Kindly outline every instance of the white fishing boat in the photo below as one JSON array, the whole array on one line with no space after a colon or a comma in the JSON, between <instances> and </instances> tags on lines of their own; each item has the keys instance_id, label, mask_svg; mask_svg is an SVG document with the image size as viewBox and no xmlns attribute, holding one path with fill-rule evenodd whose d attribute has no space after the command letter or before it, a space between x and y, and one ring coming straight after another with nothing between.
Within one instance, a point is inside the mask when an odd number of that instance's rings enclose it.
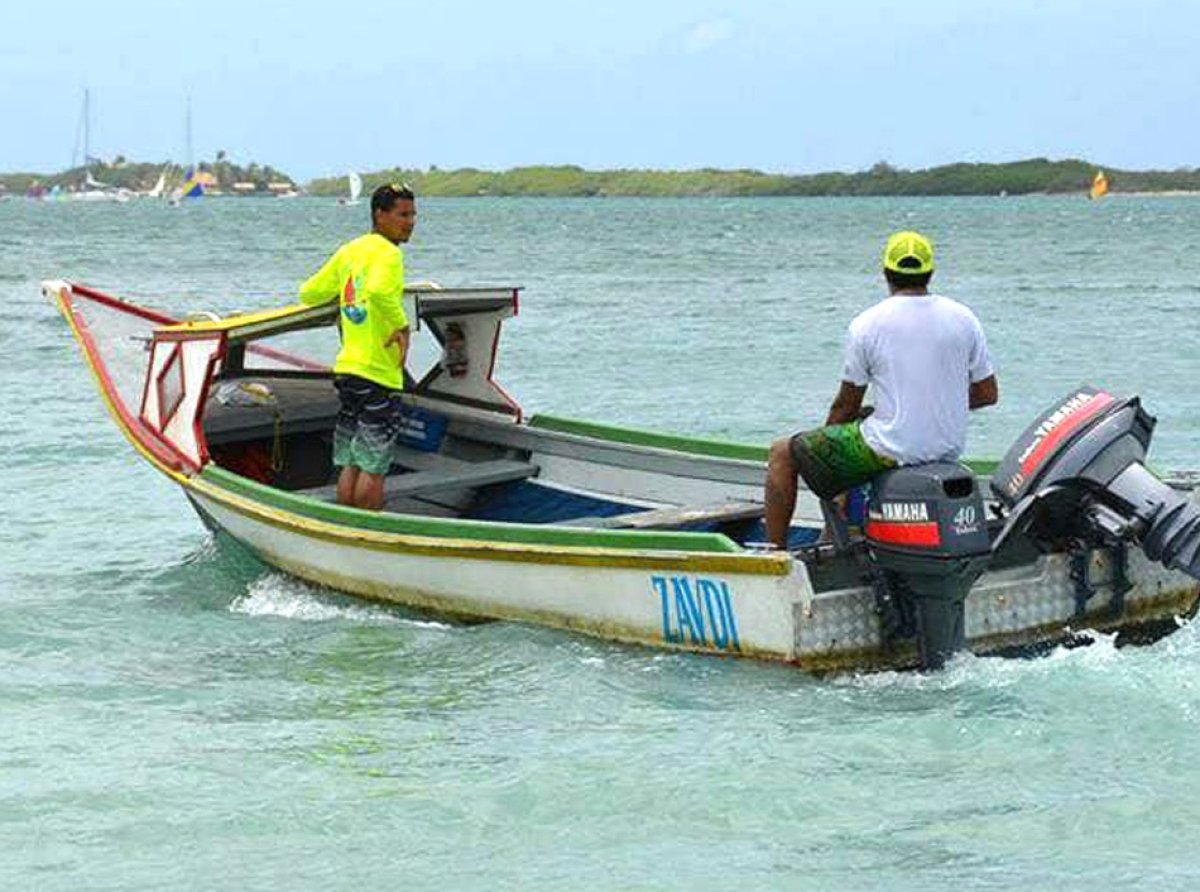
<instances>
[{"instance_id":1,"label":"white fishing boat","mask_svg":"<svg viewBox=\"0 0 1200 892\"><path fill-rule=\"evenodd\" d=\"M65 191L60 194L60 199L73 202L91 203L110 202L121 202L128 201L128 196L123 196L113 191L90 189L85 189L78 191Z\"/></svg>"},{"instance_id":2,"label":"white fishing boat","mask_svg":"<svg viewBox=\"0 0 1200 892\"><path fill-rule=\"evenodd\" d=\"M42 289L67 320L116 423L147 463L176 483L207 525L244 545L268 565L342 592L455 617L528 622L652 647L787 661L814 672L939 665L958 649L1004 655L1082 639L1088 629L1118 631L1121 640L1144 641L1165 635L1196 610L1200 589L1200 510L1194 478L1158 480L1142 464L1153 423L1136 402L1084 387L1036 419L1000 465L934 465L900 469L876 481L860 533L834 517L832 541L821 539L828 507L802 491L786 552L764 547L761 498L766 451L763 447L639 431L539 414L529 416L493 376L502 326L518 312L518 289L409 289L404 299L416 331L406 366L405 431L386 482L385 510L369 512L336 505L330 447L338 403L330 367L337 350L337 306L293 306L233 317L178 320L77 284L53 280Z\"/></svg>"},{"instance_id":3,"label":"white fishing boat","mask_svg":"<svg viewBox=\"0 0 1200 892\"><path fill-rule=\"evenodd\" d=\"M96 180L88 169L85 173L83 187L77 191L68 191L61 194L68 200L79 202L128 202L133 195L128 189L114 187L110 185Z\"/></svg>"}]
</instances>

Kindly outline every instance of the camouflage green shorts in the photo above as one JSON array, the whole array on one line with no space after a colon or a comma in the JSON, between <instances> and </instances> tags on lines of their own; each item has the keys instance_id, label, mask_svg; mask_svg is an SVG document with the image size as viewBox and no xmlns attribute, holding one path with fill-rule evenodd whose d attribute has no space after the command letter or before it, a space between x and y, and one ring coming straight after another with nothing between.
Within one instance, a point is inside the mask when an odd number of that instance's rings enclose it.
<instances>
[{"instance_id":1,"label":"camouflage green shorts","mask_svg":"<svg viewBox=\"0 0 1200 892\"><path fill-rule=\"evenodd\" d=\"M385 475L392 464L393 448L399 436L401 407L398 392L390 390L372 381L352 375L337 375L334 382L340 398L341 406L336 422L334 436L333 462L336 467L354 466L367 473Z\"/></svg>"},{"instance_id":2,"label":"camouflage green shorts","mask_svg":"<svg viewBox=\"0 0 1200 892\"><path fill-rule=\"evenodd\" d=\"M882 472L897 466L894 461L875 452L865 441L861 432L861 420L844 424L832 425L795 434L791 440L791 453L801 476L808 488L823 499L831 499L852 488L869 481Z\"/></svg>"}]
</instances>

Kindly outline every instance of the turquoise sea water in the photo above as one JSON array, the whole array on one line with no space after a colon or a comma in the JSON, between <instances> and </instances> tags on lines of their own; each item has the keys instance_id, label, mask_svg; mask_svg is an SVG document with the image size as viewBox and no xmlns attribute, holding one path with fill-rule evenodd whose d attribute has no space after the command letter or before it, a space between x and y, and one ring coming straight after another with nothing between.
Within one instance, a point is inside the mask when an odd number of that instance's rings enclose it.
<instances>
[{"instance_id":1,"label":"turquoise sea water","mask_svg":"<svg viewBox=\"0 0 1200 892\"><path fill-rule=\"evenodd\" d=\"M1200 875L1194 840L1200 826L1200 632L1192 625L1150 648L1117 650L1108 642L1034 661L962 659L937 677L889 674L817 680L782 666L664 654L509 623L459 627L352 601L270 571L226 541L212 541L178 492L143 464L110 422L66 327L37 292L40 278L67 277L173 312L280 304L338 243L362 230L366 210L307 199L98 206L0 202L4 422L0 438L0 889L266 889L827 889L1196 888ZM529 410L756 442L820 420L837 383L842 332L852 315L882 295L877 253L889 229L922 228L938 243L938 289L973 306L989 331L1003 402L973 418L971 455L997 456L1046 403L1082 380L1141 396L1160 422L1151 458L1160 468L1200 468L1200 197L1115 197L1093 204L1074 198L802 200L423 200L408 275L453 284L523 284L521 313L506 329L497 375Z\"/></svg>"}]
</instances>

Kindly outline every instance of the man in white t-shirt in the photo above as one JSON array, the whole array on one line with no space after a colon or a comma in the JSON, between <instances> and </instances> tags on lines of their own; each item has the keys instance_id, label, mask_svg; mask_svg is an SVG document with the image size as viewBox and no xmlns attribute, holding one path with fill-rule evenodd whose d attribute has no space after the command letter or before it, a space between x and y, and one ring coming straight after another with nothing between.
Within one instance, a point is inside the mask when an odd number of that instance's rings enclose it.
<instances>
[{"instance_id":1,"label":"man in white t-shirt","mask_svg":"<svg viewBox=\"0 0 1200 892\"><path fill-rule=\"evenodd\" d=\"M789 524L795 508L798 474L820 498L831 499L895 466L958 459L965 447L969 411L998 402L998 388L983 329L975 315L966 306L927 291L934 269L932 244L917 232L899 232L890 237L884 251L884 272L891 295L855 318L849 328L841 386L826 418L826 426L774 442L770 451L765 496L767 531L772 544L785 548ZM862 406L868 386L873 387L876 404L873 411Z\"/></svg>"}]
</instances>

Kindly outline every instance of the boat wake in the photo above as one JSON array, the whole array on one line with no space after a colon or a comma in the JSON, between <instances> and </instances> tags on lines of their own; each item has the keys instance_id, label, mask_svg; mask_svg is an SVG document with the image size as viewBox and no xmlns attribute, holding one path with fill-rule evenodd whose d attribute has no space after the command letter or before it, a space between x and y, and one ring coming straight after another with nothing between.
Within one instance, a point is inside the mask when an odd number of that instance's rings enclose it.
<instances>
[{"instance_id":1,"label":"boat wake","mask_svg":"<svg viewBox=\"0 0 1200 892\"><path fill-rule=\"evenodd\" d=\"M401 616L385 607L342 602L343 596L329 590L313 586L292 577L277 573L269 573L248 585L246 592L233 600L228 607L230 612L254 616L269 616L311 622L322 622L347 620L359 623L398 625L428 629L451 629L451 625L433 621L416 620Z\"/></svg>"},{"instance_id":2,"label":"boat wake","mask_svg":"<svg viewBox=\"0 0 1200 892\"><path fill-rule=\"evenodd\" d=\"M950 691L980 688L1005 688L1054 675L1067 669L1105 672L1122 659L1122 650L1116 646L1117 635L1082 629L1074 646L1059 646L1042 655L1025 659L1007 659L998 657L978 656L965 652L957 654L945 664L945 672L932 674L889 671L840 676L832 679L833 686L864 691L890 690L923 691ZM1086 641L1086 646L1078 646Z\"/></svg>"},{"instance_id":3,"label":"boat wake","mask_svg":"<svg viewBox=\"0 0 1200 892\"><path fill-rule=\"evenodd\" d=\"M1115 676L1125 677L1132 684L1144 676L1178 675L1185 687L1192 688L1190 679L1200 658L1200 625L1177 617L1181 632L1145 648L1117 647L1118 634L1084 629L1076 630L1073 645L1060 645L1043 654L1023 659L1009 659L992 656L978 656L965 652L957 654L946 663L944 672L931 674L894 671L849 674L830 678L832 689L865 692L955 692L1017 688L1027 685L1074 684L1090 677L1108 685Z\"/></svg>"}]
</instances>

